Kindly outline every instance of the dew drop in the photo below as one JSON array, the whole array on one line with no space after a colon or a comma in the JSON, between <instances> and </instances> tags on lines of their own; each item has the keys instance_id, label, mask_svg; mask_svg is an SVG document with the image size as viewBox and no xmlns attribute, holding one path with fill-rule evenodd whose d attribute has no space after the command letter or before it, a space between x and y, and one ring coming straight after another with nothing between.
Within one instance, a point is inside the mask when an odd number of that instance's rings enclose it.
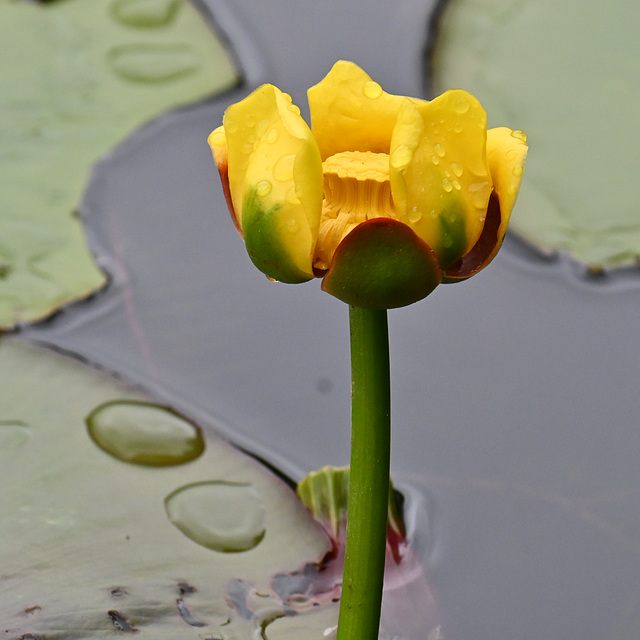
<instances>
[{"instance_id":1,"label":"dew drop","mask_svg":"<svg viewBox=\"0 0 640 640\"><path fill-rule=\"evenodd\" d=\"M527 137L526 139L526 134L521 130L516 129L511 132L511 136L521 141L526 143Z\"/></svg>"},{"instance_id":2,"label":"dew drop","mask_svg":"<svg viewBox=\"0 0 640 640\"><path fill-rule=\"evenodd\" d=\"M245 117L245 118L244 122L247 128L253 128L256 123L256 118L254 115L250 114Z\"/></svg>"},{"instance_id":3,"label":"dew drop","mask_svg":"<svg viewBox=\"0 0 640 640\"><path fill-rule=\"evenodd\" d=\"M422 212L418 206L414 206L409 209L408 215L408 219L410 223L416 223L421 220L422 216Z\"/></svg>"},{"instance_id":4,"label":"dew drop","mask_svg":"<svg viewBox=\"0 0 640 640\"><path fill-rule=\"evenodd\" d=\"M380 97L383 92L381 86L377 83L373 81L370 81L365 84L363 88L363 92L366 97L370 99L376 99Z\"/></svg>"},{"instance_id":5,"label":"dew drop","mask_svg":"<svg viewBox=\"0 0 640 640\"><path fill-rule=\"evenodd\" d=\"M390 155L390 162L391 166L397 169L401 169L407 166L411 161L413 157L413 154L410 148L406 145L402 144L397 147Z\"/></svg>"},{"instance_id":6,"label":"dew drop","mask_svg":"<svg viewBox=\"0 0 640 640\"><path fill-rule=\"evenodd\" d=\"M288 107L289 111L297 115L300 115L300 110L298 106L293 104L289 104Z\"/></svg>"},{"instance_id":7,"label":"dew drop","mask_svg":"<svg viewBox=\"0 0 640 640\"><path fill-rule=\"evenodd\" d=\"M256 128L256 132L257 136L262 137L266 132L268 128L270 123L269 119L265 118L261 120L257 124Z\"/></svg>"},{"instance_id":8,"label":"dew drop","mask_svg":"<svg viewBox=\"0 0 640 640\"><path fill-rule=\"evenodd\" d=\"M201 431L197 426L166 407L137 401L111 401L99 406L90 413L86 420L89 433L94 442L102 449L121 461L152 466L166 466L186 463L195 459L204 451L205 445Z\"/></svg>"},{"instance_id":9,"label":"dew drop","mask_svg":"<svg viewBox=\"0 0 640 640\"><path fill-rule=\"evenodd\" d=\"M456 163L452 163L450 168L454 175L459 178L462 176L463 172L463 168L460 164Z\"/></svg>"},{"instance_id":10,"label":"dew drop","mask_svg":"<svg viewBox=\"0 0 640 640\"><path fill-rule=\"evenodd\" d=\"M449 179L445 178L442 181L442 188L443 188L445 192L449 193L453 191L453 185Z\"/></svg>"},{"instance_id":11,"label":"dew drop","mask_svg":"<svg viewBox=\"0 0 640 640\"><path fill-rule=\"evenodd\" d=\"M231 119L227 117L227 118L224 119L224 127L226 132L231 133L235 133L238 129L238 124L236 121Z\"/></svg>"},{"instance_id":12,"label":"dew drop","mask_svg":"<svg viewBox=\"0 0 640 640\"><path fill-rule=\"evenodd\" d=\"M460 182L456 179L455 178L452 182L453 187L454 189L459 191L461 190L461 186Z\"/></svg>"},{"instance_id":13,"label":"dew drop","mask_svg":"<svg viewBox=\"0 0 640 640\"><path fill-rule=\"evenodd\" d=\"M139 28L154 28L167 26L174 20L181 6L180 0L118 0L111 5L111 15L118 21L128 26Z\"/></svg>"},{"instance_id":14,"label":"dew drop","mask_svg":"<svg viewBox=\"0 0 640 640\"><path fill-rule=\"evenodd\" d=\"M31 429L27 423L16 420L11 420L7 421L0 421L0 456L15 451L27 443L31 436Z\"/></svg>"},{"instance_id":15,"label":"dew drop","mask_svg":"<svg viewBox=\"0 0 640 640\"><path fill-rule=\"evenodd\" d=\"M266 137L266 141L270 144L274 144L278 139L280 134L279 130L276 128L272 128L268 133Z\"/></svg>"},{"instance_id":16,"label":"dew drop","mask_svg":"<svg viewBox=\"0 0 640 640\"><path fill-rule=\"evenodd\" d=\"M143 83L162 83L177 80L198 70L201 65L202 61L195 51L187 44L163 44L141 43L123 45L112 48L106 55L108 65L116 75L127 81Z\"/></svg>"},{"instance_id":17,"label":"dew drop","mask_svg":"<svg viewBox=\"0 0 640 640\"><path fill-rule=\"evenodd\" d=\"M225 132L222 130L218 130L210 135L209 140L210 145L217 147L225 146L227 143Z\"/></svg>"},{"instance_id":18,"label":"dew drop","mask_svg":"<svg viewBox=\"0 0 640 640\"><path fill-rule=\"evenodd\" d=\"M469 112L470 106L469 101L464 97L459 97L456 101L454 107L455 112L459 114L463 114Z\"/></svg>"},{"instance_id":19,"label":"dew drop","mask_svg":"<svg viewBox=\"0 0 640 640\"><path fill-rule=\"evenodd\" d=\"M484 181L485 182L473 183L468 187L471 204L477 208L487 208L488 194L487 190L488 182Z\"/></svg>"},{"instance_id":20,"label":"dew drop","mask_svg":"<svg viewBox=\"0 0 640 640\"><path fill-rule=\"evenodd\" d=\"M295 218L290 218L287 222L286 224L286 228L288 232L292 233L296 233L299 229L300 227L298 222Z\"/></svg>"},{"instance_id":21,"label":"dew drop","mask_svg":"<svg viewBox=\"0 0 640 640\"><path fill-rule=\"evenodd\" d=\"M236 483L220 481L212 481L187 485L171 493L165 500L165 509L170 521L190 539L204 547L221 552L240 552L249 550L257 546L265 535L264 518L264 509L261 498L255 488L250 483Z\"/></svg>"},{"instance_id":22,"label":"dew drop","mask_svg":"<svg viewBox=\"0 0 640 640\"><path fill-rule=\"evenodd\" d=\"M432 163L436 166L439 165L441 159L436 155L433 155L431 158Z\"/></svg>"},{"instance_id":23,"label":"dew drop","mask_svg":"<svg viewBox=\"0 0 640 640\"><path fill-rule=\"evenodd\" d=\"M437 155L441 158L445 157L446 151L443 145L439 143L438 143L434 146L434 150Z\"/></svg>"},{"instance_id":24,"label":"dew drop","mask_svg":"<svg viewBox=\"0 0 640 640\"><path fill-rule=\"evenodd\" d=\"M256 185L256 194L260 197L266 197L271 193L272 189L272 183L267 180L260 180Z\"/></svg>"},{"instance_id":25,"label":"dew drop","mask_svg":"<svg viewBox=\"0 0 640 640\"><path fill-rule=\"evenodd\" d=\"M517 165L513 167L513 175L516 177L520 177L523 175L524 169L522 165Z\"/></svg>"},{"instance_id":26,"label":"dew drop","mask_svg":"<svg viewBox=\"0 0 640 640\"><path fill-rule=\"evenodd\" d=\"M463 127L461 123L458 121L457 120L454 124L453 129L454 133L460 133L463 131Z\"/></svg>"},{"instance_id":27,"label":"dew drop","mask_svg":"<svg viewBox=\"0 0 640 640\"><path fill-rule=\"evenodd\" d=\"M295 188L292 188L287 191L285 198L286 202L287 202L292 205L299 205L301 202L296 192Z\"/></svg>"},{"instance_id":28,"label":"dew drop","mask_svg":"<svg viewBox=\"0 0 640 640\"><path fill-rule=\"evenodd\" d=\"M289 154L281 157L275 164L273 171L273 175L276 180L283 182L291 181L293 178L293 171L296 155L294 154Z\"/></svg>"}]
</instances>

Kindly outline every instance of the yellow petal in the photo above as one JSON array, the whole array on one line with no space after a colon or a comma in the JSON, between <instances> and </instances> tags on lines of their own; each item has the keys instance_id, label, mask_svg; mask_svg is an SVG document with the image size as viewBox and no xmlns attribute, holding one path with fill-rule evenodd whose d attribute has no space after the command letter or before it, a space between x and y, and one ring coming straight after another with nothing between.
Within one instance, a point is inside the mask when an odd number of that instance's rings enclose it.
<instances>
[{"instance_id":1,"label":"yellow petal","mask_svg":"<svg viewBox=\"0 0 640 640\"><path fill-rule=\"evenodd\" d=\"M523 173L525 157L527 153L526 136L521 130L512 131L507 128L497 128L487 131L487 158L493 181L493 191L490 198L487 214L482 234L474 247L458 261L451 265L444 275L443 282L456 282L464 280L474 275L487 266L499 251L506 233L509 220L515 201Z\"/></svg>"},{"instance_id":2,"label":"yellow petal","mask_svg":"<svg viewBox=\"0 0 640 640\"><path fill-rule=\"evenodd\" d=\"M525 134L519 130L514 131L504 127L491 129L487 133L487 156L493 182L493 187L499 199L501 212L501 226L506 229L520 186L524 169L524 164L528 149Z\"/></svg>"},{"instance_id":3,"label":"yellow petal","mask_svg":"<svg viewBox=\"0 0 640 640\"><path fill-rule=\"evenodd\" d=\"M237 218L231 196L229 183L228 168L228 149L226 135L224 130L224 126L220 126L212 131L208 138L208 143L211 149L215 163L219 173L224 193L228 208L235 226L239 233L242 235L240 224Z\"/></svg>"},{"instance_id":4,"label":"yellow petal","mask_svg":"<svg viewBox=\"0 0 640 640\"><path fill-rule=\"evenodd\" d=\"M393 198L402 220L420 237L435 250L444 268L468 251L475 243L481 234L492 184L486 153L486 112L473 96L462 90L451 90L430 102L405 100L399 113L392 137L390 152L390 178Z\"/></svg>"},{"instance_id":5,"label":"yellow petal","mask_svg":"<svg viewBox=\"0 0 640 640\"><path fill-rule=\"evenodd\" d=\"M322 81L308 90L312 129L319 146L323 160L334 154L345 151L369 151L377 153L388 153L391 136L398 112L405 98L387 93L360 68L352 62L338 61Z\"/></svg>"},{"instance_id":6,"label":"yellow petal","mask_svg":"<svg viewBox=\"0 0 640 640\"><path fill-rule=\"evenodd\" d=\"M313 277L312 258L317 236L322 203L322 166L318 148L309 128L288 96L272 85L263 85L242 101L228 108L223 121L227 140L230 193L249 253L256 266L270 277L285 282L302 282Z\"/></svg>"}]
</instances>

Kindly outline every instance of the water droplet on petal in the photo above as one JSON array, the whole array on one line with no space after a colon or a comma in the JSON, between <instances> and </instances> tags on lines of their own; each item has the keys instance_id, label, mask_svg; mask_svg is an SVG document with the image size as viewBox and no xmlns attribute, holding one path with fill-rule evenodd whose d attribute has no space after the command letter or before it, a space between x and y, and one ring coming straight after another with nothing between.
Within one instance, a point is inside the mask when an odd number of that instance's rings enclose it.
<instances>
[{"instance_id":1,"label":"water droplet on petal","mask_svg":"<svg viewBox=\"0 0 640 640\"><path fill-rule=\"evenodd\" d=\"M301 203L299 198L295 190L295 188L290 188L287 192L285 196L285 201L292 205L298 205Z\"/></svg>"},{"instance_id":2,"label":"water droplet on petal","mask_svg":"<svg viewBox=\"0 0 640 640\"><path fill-rule=\"evenodd\" d=\"M256 129L256 133L258 137L262 137L266 132L268 128L270 123L269 119L265 118L261 120L257 123Z\"/></svg>"},{"instance_id":3,"label":"water droplet on petal","mask_svg":"<svg viewBox=\"0 0 640 640\"><path fill-rule=\"evenodd\" d=\"M299 229L300 227L298 222L295 218L290 218L287 222L286 224L286 228L288 232L292 233L296 233Z\"/></svg>"},{"instance_id":4,"label":"water droplet on petal","mask_svg":"<svg viewBox=\"0 0 640 640\"><path fill-rule=\"evenodd\" d=\"M278 140L280 133L278 129L274 128L272 128L267 135L266 139L267 143L272 144L273 144Z\"/></svg>"},{"instance_id":5,"label":"water droplet on petal","mask_svg":"<svg viewBox=\"0 0 640 640\"><path fill-rule=\"evenodd\" d=\"M90 436L99 447L121 461L154 466L162 466L182 464L195 459L204 451L205 446L202 434L198 427L166 407L135 401L112 401L101 405L89 414L86 421Z\"/></svg>"},{"instance_id":6,"label":"water droplet on petal","mask_svg":"<svg viewBox=\"0 0 640 640\"><path fill-rule=\"evenodd\" d=\"M523 175L524 169L522 165L517 165L513 167L513 175L517 177L521 177Z\"/></svg>"},{"instance_id":7,"label":"water droplet on petal","mask_svg":"<svg viewBox=\"0 0 640 640\"><path fill-rule=\"evenodd\" d=\"M383 92L381 86L377 83L373 81L370 81L365 84L363 88L363 92L366 97L370 99L375 99L380 97Z\"/></svg>"},{"instance_id":8,"label":"water droplet on petal","mask_svg":"<svg viewBox=\"0 0 640 640\"><path fill-rule=\"evenodd\" d=\"M289 181L293 179L293 170L296 157L295 154L289 154L281 157L276 163L273 170L273 175L276 180L284 182Z\"/></svg>"},{"instance_id":9,"label":"water droplet on petal","mask_svg":"<svg viewBox=\"0 0 640 640\"><path fill-rule=\"evenodd\" d=\"M454 189L459 190L457 191L461 190L461 186L460 182L456 179L455 178L452 182Z\"/></svg>"},{"instance_id":10,"label":"water droplet on petal","mask_svg":"<svg viewBox=\"0 0 640 640\"><path fill-rule=\"evenodd\" d=\"M434 146L434 150L439 157L442 158L445 156L446 152L445 148L442 144L438 143Z\"/></svg>"},{"instance_id":11,"label":"water droplet on petal","mask_svg":"<svg viewBox=\"0 0 640 640\"><path fill-rule=\"evenodd\" d=\"M511 136L526 143L527 137L526 139L526 135L523 131L516 129L511 132Z\"/></svg>"},{"instance_id":12,"label":"water droplet on petal","mask_svg":"<svg viewBox=\"0 0 640 640\"><path fill-rule=\"evenodd\" d=\"M256 185L256 194L260 197L266 197L271 193L272 189L272 183L267 180L260 180Z\"/></svg>"},{"instance_id":13,"label":"water droplet on petal","mask_svg":"<svg viewBox=\"0 0 640 640\"><path fill-rule=\"evenodd\" d=\"M391 154L390 159L390 165L397 169L401 169L406 167L411 161L413 157L413 153L411 149L406 145L402 144L397 147Z\"/></svg>"},{"instance_id":14,"label":"water droplet on petal","mask_svg":"<svg viewBox=\"0 0 640 640\"><path fill-rule=\"evenodd\" d=\"M293 104L290 104L288 107L289 111L290 111L297 115L300 115L300 110L298 106Z\"/></svg>"},{"instance_id":15,"label":"water droplet on petal","mask_svg":"<svg viewBox=\"0 0 640 640\"><path fill-rule=\"evenodd\" d=\"M453 129L454 133L460 133L463 131L463 127L461 123L458 121L457 120L454 124Z\"/></svg>"},{"instance_id":16,"label":"water droplet on petal","mask_svg":"<svg viewBox=\"0 0 640 640\"><path fill-rule=\"evenodd\" d=\"M418 206L414 206L409 209L408 214L408 219L410 223L416 223L421 220L422 216L422 212Z\"/></svg>"},{"instance_id":17,"label":"water droplet on petal","mask_svg":"<svg viewBox=\"0 0 640 640\"><path fill-rule=\"evenodd\" d=\"M449 193L453 191L453 186L450 180L446 178L445 177L442 181L442 186L445 192Z\"/></svg>"},{"instance_id":18,"label":"water droplet on petal","mask_svg":"<svg viewBox=\"0 0 640 640\"><path fill-rule=\"evenodd\" d=\"M230 119L232 118L225 117L224 122L224 127L226 132L231 133L235 133L238 129L238 125L237 121Z\"/></svg>"},{"instance_id":19,"label":"water droplet on petal","mask_svg":"<svg viewBox=\"0 0 640 640\"><path fill-rule=\"evenodd\" d=\"M458 97L454 105L455 112L459 114L463 114L469 111L470 105L468 99L464 97Z\"/></svg>"},{"instance_id":20,"label":"water droplet on petal","mask_svg":"<svg viewBox=\"0 0 640 640\"><path fill-rule=\"evenodd\" d=\"M171 493L165 500L165 508L170 521L189 538L201 546L221 552L240 552L249 550L257 546L265 535L264 516L264 508L259 493L250 483L235 483L220 481L212 481L187 485Z\"/></svg>"},{"instance_id":21,"label":"water droplet on petal","mask_svg":"<svg viewBox=\"0 0 640 640\"><path fill-rule=\"evenodd\" d=\"M488 190L489 183L486 181L470 184L468 188L472 205L478 208L486 208L488 204L489 194L489 188Z\"/></svg>"},{"instance_id":22,"label":"water droplet on petal","mask_svg":"<svg viewBox=\"0 0 640 640\"><path fill-rule=\"evenodd\" d=\"M431 158L432 163L437 166L440 162L441 160L437 155L433 155Z\"/></svg>"},{"instance_id":23,"label":"water droplet on petal","mask_svg":"<svg viewBox=\"0 0 640 640\"><path fill-rule=\"evenodd\" d=\"M196 51L186 44L163 44L141 43L123 45L112 48L106 55L108 64L117 76L127 81L143 83L162 83L179 79L196 71L201 66L202 61Z\"/></svg>"},{"instance_id":24,"label":"water droplet on petal","mask_svg":"<svg viewBox=\"0 0 640 640\"><path fill-rule=\"evenodd\" d=\"M456 163L452 163L451 166L451 170L456 177L461 177L464 171L462 166L460 164Z\"/></svg>"}]
</instances>

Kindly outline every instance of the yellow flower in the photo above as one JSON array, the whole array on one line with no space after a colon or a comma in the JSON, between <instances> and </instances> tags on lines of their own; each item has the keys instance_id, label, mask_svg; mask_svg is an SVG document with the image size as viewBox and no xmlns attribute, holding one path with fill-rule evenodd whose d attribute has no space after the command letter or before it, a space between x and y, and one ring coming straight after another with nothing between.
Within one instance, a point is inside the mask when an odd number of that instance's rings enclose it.
<instances>
[{"instance_id":1,"label":"yellow flower","mask_svg":"<svg viewBox=\"0 0 640 640\"><path fill-rule=\"evenodd\" d=\"M339 61L321 82L308 90L311 119L310 129L289 96L271 84L264 85L226 111L222 124L208 136L233 218L254 264L271 279L295 284L322 276L324 290L354 306L389 309L410 304L427 296L440 282L460 281L474 275L491 261L502 243L521 180L527 148L525 134L505 128L486 130L486 114L476 98L463 90L451 90L430 101L388 94L353 62Z\"/></svg>"}]
</instances>

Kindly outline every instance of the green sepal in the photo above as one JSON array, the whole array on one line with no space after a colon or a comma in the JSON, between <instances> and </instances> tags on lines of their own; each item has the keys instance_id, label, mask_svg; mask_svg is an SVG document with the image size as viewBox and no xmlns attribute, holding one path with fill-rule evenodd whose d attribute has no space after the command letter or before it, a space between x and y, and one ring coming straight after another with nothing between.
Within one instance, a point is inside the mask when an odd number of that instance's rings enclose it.
<instances>
[{"instance_id":1,"label":"green sepal","mask_svg":"<svg viewBox=\"0 0 640 640\"><path fill-rule=\"evenodd\" d=\"M341 242L336 251L330 268L324 278L322 289L350 305L366 308L388 309L405 306L421 300L432 292L440 282L442 275L435 252L405 224L389 218L377 218L361 223Z\"/></svg>"},{"instance_id":2,"label":"green sepal","mask_svg":"<svg viewBox=\"0 0 640 640\"><path fill-rule=\"evenodd\" d=\"M261 207L261 200L254 189L249 190L243 201L242 220L242 230L248 254L256 267L271 279L285 283L296 284L309 281L313 276L301 270L289 252L290 247L283 241L287 233L283 226L283 218L279 213L281 205L275 204L266 210Z\"/></svg>"}]
</instances>

